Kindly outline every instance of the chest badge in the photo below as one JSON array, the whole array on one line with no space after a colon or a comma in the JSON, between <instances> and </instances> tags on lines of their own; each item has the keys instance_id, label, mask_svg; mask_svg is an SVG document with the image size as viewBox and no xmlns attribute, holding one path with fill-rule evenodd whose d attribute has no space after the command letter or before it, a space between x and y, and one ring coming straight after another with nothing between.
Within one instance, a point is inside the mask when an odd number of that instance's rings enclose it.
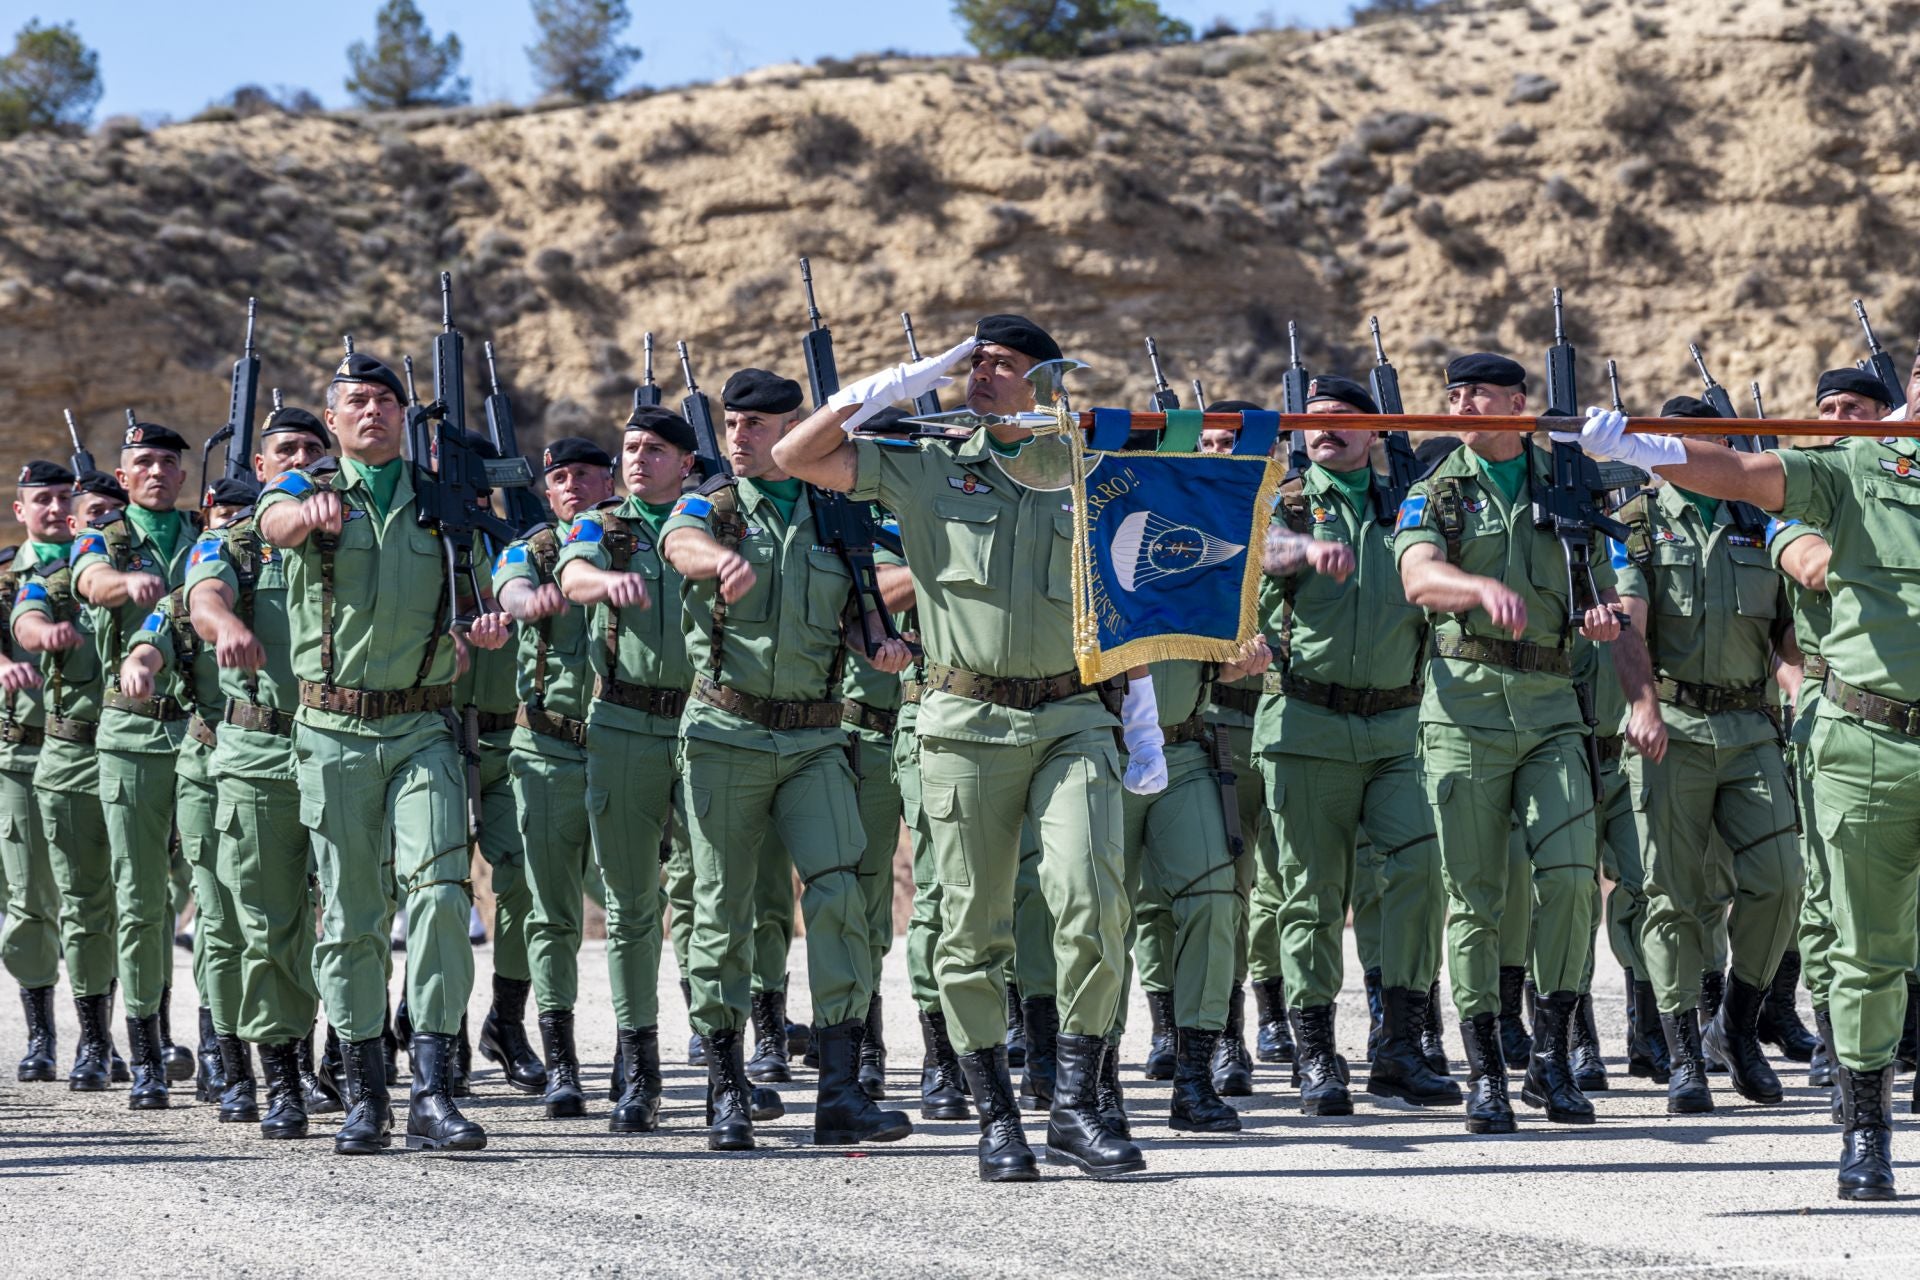
<instances>
[{"instance_id":1,"label":"chest badge","mask_svg":"<svg viewBox=\"0 0 1920 1280\"><path fill-rule=\"evenodd\" d=\"M1920 462L1905 456L1879 459L1880 467L1890 474L1903 479L1910 479L1920 472Z\"/></svg>"},{"instance_id":2,"label":"chest badge","mask_svg":"<svg viewBox=\"0 0 1920 1280\"><path fill-rule=\"evenodd\" d=\"M1485 512L1490 506L1489 500L1482 498L1463 498L1461 504L1464 511L1470 514L1480 514Z\"/></svg>"},{"instance_id":3,"label":"chest badge","mask_svg":"<svg viewBox=\"0 0 1920 1280\"><path fill-rule=\"evenodd\" d=\"M1670 528L1663 528L1658 531L1657 540L1665 543L1679 545L1687 545L1687 539Z\"/></svg>"},{"instance_id":4,"label":"chest badge","mask_svg":"<svg viewBox=\"0 0 1920 1280\"><path fill-rule=\"evenodd\" d=\"M963 476L948 476L947 481L950 486L967 495L988 494L993 492L992 486L980 480L974 474L969 473Z\"/></svg>"},{"instance_id":5,"label":"chest badge","mask_svg":"<svg viewBox=\"0 0 1920 1280\"><path fill-rule=\"evenodd\" d=\"M1331 509L1323 505L1316 504L1311 509L1312 522L1316 525L1320 525L1332 523L1335 515Z\"/></svg>"}]
</instances>

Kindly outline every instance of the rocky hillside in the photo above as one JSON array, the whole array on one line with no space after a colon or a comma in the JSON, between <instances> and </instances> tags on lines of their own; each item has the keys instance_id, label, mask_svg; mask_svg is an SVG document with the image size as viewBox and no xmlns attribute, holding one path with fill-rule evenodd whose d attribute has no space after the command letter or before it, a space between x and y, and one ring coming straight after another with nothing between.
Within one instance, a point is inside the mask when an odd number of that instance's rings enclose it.
<instances>
[{"instance_id":1,"label":"rocky hillside","mask_svg":"<svg viewBox=\"0 0 1920 1280\"><path fill-rule=\"evenodd\" d=\"M111 439L124 405L198 436L220 421L248 294L259 294L266 381L311 404L349 331L366 350L425 358L438 316L434 272L453 270L468 337L492 339L530 435L614 431L637 375L644 331L658 334L669 401L681 393L670 344L686 337L709 389L745 362L800 373L798 255L809 254L849 378L903 354L897 313L912 310L925 348L942 348L987 310L1029 310L1091 366L1080 403L1143 401L1142 334L1154 333L1177 384L1202 377L1211 395L1271 399L1285 358L1285 322L1298 319L1311 368L1364 369L1367 315L1380 315L1412 408L1437 404L1443 357L1466 347L1504 348L1537 364L1551 285L1564 285L1590 399L1600 361L1615 356L1636 407L1695 386L1685 343L1700 341L1730 387L1762 379L1776 414L1806 409L1817 370L1861 354L1849 302L1864 296L1901 365L1920 326L1920 111L1910 90L1920 66L1920 2L1777 0L1682 5L1653 0L1533 0L1320 33L1274 32L1064 64L885 59L766 70L735 81L596 107L526 114L489 110L109 128L82 140L24 140L0 146L0 422L14 453L57 448L61 407L73 406L98 443Z\"/></svg>"}]
</instances>

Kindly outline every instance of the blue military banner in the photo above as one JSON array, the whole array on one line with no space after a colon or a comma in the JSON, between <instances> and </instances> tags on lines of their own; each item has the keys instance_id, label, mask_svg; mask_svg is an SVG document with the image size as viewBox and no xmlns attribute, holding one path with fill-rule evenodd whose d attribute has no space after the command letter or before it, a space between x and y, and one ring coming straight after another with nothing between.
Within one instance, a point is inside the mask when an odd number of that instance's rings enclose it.
<instances>
[{"instance_id":1,"label":"blue military banner","mask_svg":"<svg viewBox=\"0 0 1920 1280\"><path fill-rule=\"evenodd\" d=\"M1278 465L1259 455L1123 452L1089 455L1084 483L1075 486L1075 617L1078 664L1083 680L1103 680L1132 667L1169 658L1229 662L1256 632L1261 549L1282 474Z\"/></svg>"}]
</instances>

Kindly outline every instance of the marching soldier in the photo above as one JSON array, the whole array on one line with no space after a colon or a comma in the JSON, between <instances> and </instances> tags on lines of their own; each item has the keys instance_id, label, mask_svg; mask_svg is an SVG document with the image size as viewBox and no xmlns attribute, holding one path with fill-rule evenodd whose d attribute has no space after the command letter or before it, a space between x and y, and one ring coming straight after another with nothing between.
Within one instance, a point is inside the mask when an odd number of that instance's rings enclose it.
<instances>
[{"instance_id":1,"label":"marching soldier","mask_svg":"<svg viewBox=\"0 0 1920 1280\"><path fill-rule=\"evenodd\" d=\"M1056 1080L1047 1134L1048 1158L1101 1176L1143 1169L1142 1155L1100 1113L1102 1072L1113 1078L1106 1035L1115 1020L1122 979L1122 770L1113 738L1115 712L1076 673L1072 638L1071 515L1060 493L1021 485L994 460L1020 454L1030 434L1011 424L988 428L959 445L938 441L848 440L844 432L887 404L945 384L944 370L970 352L967 407L977 413L1014 413L1034 408L1029 369L1062 355L1052 337L1023 316L997 315L981 320L973 339L940 356L885 371L845 387L776 449L777 463L799 477L908 514L901 527L916 593L928 683L918 713L921 801L942 893L942 929L936 963L942 1001L981 1118L980 1177L989 1181L1033 1180L1038 1170L1019 1121L1004 1048L1004 970L1013 953L1012 909L1021 825L1031 815L1041 844L1039 879L1056 923L1052 941L1061 1001Z\"/></svg>"},{"instance_id":2,"label":"marching soldier","mask_svg":"<svg viewBox=\"0 0 1920 1280\"><path fill-rule=\"evenodd\" d=\"M339 1154L371 1154L390 1146L392 1121L382 1051L389 924L397 906L389 885L396 882L410 921L407 957L413 1079L406 1138L408 1148L472 1150L485 1146L485 1130L461 1114L451 1096L456 1038L474 976L466 927L471 897L463 778L457 746L446 718L463 641L450 635L447 571L439 537L415 519L413 479L401 453L404 389L392 369L361 352L343 360L327 390L326 425L340 443L341 466L328 474L286 471L265 488L256 511L264 541L286 552L288 599L300 701L294 735L301 819L311 832L326 910L315 966L330 1023L341 1032L349 1110L334 1143ZM469 634L475 644L498 648L508 633L503 615L480 615Z\"/></svg>"},{"instance_id":3,"label":"marching soldier","mask_svg":"<svg viewBox=\"0 0 1920 1280\"><path fill-rule=\"evenodd\" d=\"M1499 944L1509 880L1508 837L1515 817L1524 817L1534 885L1533 971L1540 994L1522 1099L1558 1123L1591 1123L1594 1108L1573 1082L1569 1061L1570 1025L1592 946L1592 882L1597 871L1596 780L1588 772L1584 722L1572 679L1572 633L1600 642L1620 636L1610 564L1603 553L1593 557L1597 602L1574 616L1563 549L1551 532L1533 526L1527 495L1550 482L1545 460L1519 435L1461 431L1463 445L1413 488L1401 508L1394 545L1408 602L1428 611L1433 646L1420 713L1419 761L1434 814L1450 907L1448 967L1469 1060L1468 1131L1499 1134L1514 1129L1499 1035ZM1462 417L1525 412L1525 370L1504 356L1478 354L1456 358L1446 369L1450 409Z\"/></svg>"},{"instance_id":4,"label":"marching soldier","mask_svg":"<svg viewBox=\"0 0 1920 1280\"><path fill-rule=\"evenodd\" d=\"M77 534L72 551L74 593L90 606L99 660L107 676L98 727L99 795L114 867L119 972L126 999L132 1086L129 1093L130 1109L166 1108L170 1081L192 1073L188 1054L169 1062L164 1052L171 1043L166 1020L171 995L173 902L170 875L170 839L174 823L177 755L189 712L170 696L134 697L118 687L119 670L132 640L153 605L182 581L195 523L173 506L185 477L180 461L187 442L172 428L134 421L124 432L116 477L131 499L121 516Z\"/></svg>"},{"instance_id":5,"label":"marching soldier","mask_svg":"<svg viewBox=\"0 0 1920 1280\"><path fill-rule=\"evenodd\" d=\"M0 627L0 694L6 701L0 722L0 855L6 888L4 929L0 929L0 957L20 987L28 1044L16 1071L18 1081L54 1081L57 1077L54 995L60 964L61 902L44 829L37 811L33 776L45 736L42 679L33 653L19 644L10 626ZM73 472L55 462L34 460L20 469L13 509L15 520L25 528L26 540L0 574L0 595L11 602L41 566L65 563L72 534L66 521L72 503Z\"/></svg>"},{"instance_id":6,"label":"marching soldier","mask_svg":"<svg viewBox=\"0 0 1920 1280\"><path fill-rule=\"evenodd\" d=\"M199 539L189 560L185 596L193 627L217 666L222 711L211 762L217 808L216 877L242 943L242 973L227 1036L237 1040L242 1062L248 1045L258 1050L266 1087L266 1110L259 1120L263 1138L296 1139L307 1135L310 1115L341 1111L341 1100L314 1074L313 1033L319 998L313 971L314 934L310 897L312 854L296 778L293 732L298 700L287 584L288 557L265 543L251 508ZM253 465L256 482L269 484L290 471L318 477L332 443L320 421L305 410L288 406L274 410L261 426Z\"/></svg>"}]
</instances>

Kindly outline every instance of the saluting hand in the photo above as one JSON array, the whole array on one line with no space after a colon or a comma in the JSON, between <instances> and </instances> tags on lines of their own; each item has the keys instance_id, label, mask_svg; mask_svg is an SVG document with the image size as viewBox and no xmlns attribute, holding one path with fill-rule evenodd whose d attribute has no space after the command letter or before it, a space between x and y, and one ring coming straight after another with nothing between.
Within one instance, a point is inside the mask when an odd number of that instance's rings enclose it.
<instances>
[{"instance_id":1,"label":"saluting hand","mask_svg":"<svg viewBox=\"0 0 1920 1280\"><path fill-rule=\"evenodd\" d=\"M264 648L251 630L236 621L220 624L215 645L217 663L221 668L255 670L265 666Z\"/></svg>"},{"instance_id":2,"label":"saluting hand","mask_svg":"<svg viewBox=\"0 0 1920 1280\"><path fill-rule=\"evenodd\" d=\"M164 579L155 575L143 573L131 573L126 580L128 601L143 607L149 607L158 601L167 591L167 583Z\"/></svg>"},{"instance_id":3,"label":"saluting hand","mask_svg":"<svg viewBox=\"0 0 1920 1280\"><path fill-rule=\"evenodd\" d=\"M505 646L512 634L512 618L504 612L482 612L474 618L468 630L468 638L473 645L485 650L497 650Z\"/></svg>"},{"instance_id":4,"label":"saluting hand","mask_svg":"<svg viewBox=\"0 0 1920 1280\"><path fill-rule=\"evenodd\" d=\"M1481 605L1496 627L1507 632L1516 640L1523 636L1527 623L1527 608L1521 595L1499 582L1487 578L1481 588Z\"/></svg>"},{"instance_id":5,"label":"saluting hand","mask_svg":"<svg viewBox=\"0 0 1920 1280\"><path fill-rule=\"evenodd\" d=\"M645 579L638 574L622 573L613 575L607 586L605 599L607 604L620 608L647 608L651 606L650 594L647 589Z\"/></svg>"},{"instance_id":6,"label":"saluting hand","mask_svg":"<svg viewBox=\"0 0 1920 1280\"><path fill-rule=\"evenodd\" d=\"M742 598L757 583L757 574L747 560L737 552L732 552L720 561L718 568L719 589L722 599L731 605Z\"/></svg>"},{"instance_id":7,"label":"saluting hand","mask_svg":"<svg viewBox=\"0 0 1920 1280\"><path fill-rule=\"evenodd\" d=\"M331 490L323 490L301 500L301 513L309 532L341 533L344 523L344 509L339 494Z\"/></svg>"},{"instance_id":8,"label":"saluting hand","mask_svg":"<svg viewBox=\"0 0 1920 1280\"><path fill-rule=\"evenodd\" d=\"M1618 638L1621 628L1620 619L1613 609L1605 605L1598 605L1585 611L1580 633L1586 639L1596 642L1609 642Z\"/></svg>"},{"instance_id":9,"label":"saluting hand","mask_svg":"<svg viewBox=\"0 0 1920 1280\"><path fill-rule=\"evenodd\" d=\"M10 662L0 667L0 688L9 693L23 692L41 687L43 682L38 669L30 663L22 662Z\"/></svg>"}]
</instances>

